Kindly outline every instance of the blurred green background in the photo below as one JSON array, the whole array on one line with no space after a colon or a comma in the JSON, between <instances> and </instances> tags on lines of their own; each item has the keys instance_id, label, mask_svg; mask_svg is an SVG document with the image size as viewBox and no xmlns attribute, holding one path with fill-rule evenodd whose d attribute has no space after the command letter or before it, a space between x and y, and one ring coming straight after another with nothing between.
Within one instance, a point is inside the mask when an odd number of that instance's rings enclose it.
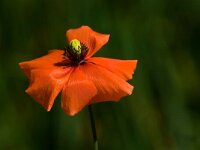
<instances>
[{"instance_id":1,"label":"blurred green background","mask_svg":"<svg viewBox=\"0 0 200 150\"><path fill-rule=\"evenodd\" d=\"M200 1L198 0L122 0L87 0L83 1L65 0L0 0L0 6L0 97L0 150L61 150L65 149L72 150L87 150L92 149L92 138L87 109L85 109L75 116L71 117L66 115L60 106L60 95L57 99L52 110L48 113L24 92L28 85L28 80L18 66L19 62L36 58L45 54L51 49L63 49L66 44L65 33L67 29L74 28L84 25L88 25L98 32L111 34L109 43L100 51L95 56L109 57L123 59L138 59L139 63L133 79L131 82L135 87L134 94L128 97L124 98L118 103L102 103L94 105L94 111L98 133L100 150L200 150L200 71L199 67L200 61Z\"/></svg>"}]
</instances>

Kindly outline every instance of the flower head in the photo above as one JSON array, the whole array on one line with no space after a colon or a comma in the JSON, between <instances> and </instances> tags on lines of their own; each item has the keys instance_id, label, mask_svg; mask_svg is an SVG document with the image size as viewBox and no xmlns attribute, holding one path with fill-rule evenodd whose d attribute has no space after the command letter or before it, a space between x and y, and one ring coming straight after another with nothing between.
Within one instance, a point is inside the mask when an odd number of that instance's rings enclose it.
<instances>
[{"instance_id":1,"label":"flower head","mask_svg":"<svg viewBox=\"0 0 200 150\"><path fill-rule=\"evenodd\" d=\"M87 26L83 26L76 29L71 29L66 32L66 34L68 45L64 50L50 50L47 55L33 60L19 63L20 67L29 79L30 83L26 91L30 96L44 107L48 111L50 111L53 105L55 99L60 92L62 93L61 104L63 109L67 114L72 115L77 113L87 105L105 101L119 101L121 97L132 94L133 86L126 82L127 80L131 79L137 64L137 60L122 60L99 57L90 57L95 53L104 45L109 41L109 34L105 34L97 33Z\"/></svg>"}]
</instances>

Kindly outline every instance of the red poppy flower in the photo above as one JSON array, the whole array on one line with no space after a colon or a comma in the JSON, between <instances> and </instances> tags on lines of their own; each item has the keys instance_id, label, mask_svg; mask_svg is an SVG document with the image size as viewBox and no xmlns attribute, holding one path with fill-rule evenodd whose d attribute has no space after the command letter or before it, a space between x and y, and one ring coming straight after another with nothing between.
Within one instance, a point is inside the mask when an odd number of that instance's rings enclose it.
<instances>
[{"instance_id":1,"label":"red poppy flower","mask_svg":"<svg viewBox=\"0 0 200 150\"><path fill-rule=\"evenodd\" d=\"M132 94L133 86L126 82L127 80L131 79L137 64L137 60L122 60L97 57L90 58L95 53L104 45L109 41L109 34L105 34L97 33L87 26L83 26L76 29L71 29L66 32L66 35L69 45L65 50L50 50L48 54L42 57L29 61L19 63L20 67L24 72L30 81L30 84L26 91L29 95L39 103L48 111L50 111L55 99L60 92L62 92L61 104L64 111L70 115L74 115L87 105L105 101L119 101L121 97Z\"/></svg>"}]
</instances>

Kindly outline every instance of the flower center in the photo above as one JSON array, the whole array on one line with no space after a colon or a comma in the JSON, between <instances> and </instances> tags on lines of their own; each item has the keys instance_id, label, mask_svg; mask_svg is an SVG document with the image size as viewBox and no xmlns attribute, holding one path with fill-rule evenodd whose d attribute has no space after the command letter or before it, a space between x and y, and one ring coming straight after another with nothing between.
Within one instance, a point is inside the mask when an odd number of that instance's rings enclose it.
<instances>
[{"instance_id":1,"label":"flower center","mask_svg":"<svg viewBox=\"0 0 200 150\"><path fill-rule=\"evenodd\" d=\"M82 43L78 40L76 39L74 39L70 41L68 46L65 48L65 52L64 54L70 61L70 65L74 66L78 66L80 64L84 62L84 59L88 51L88 48Z\"/></svg>"},{"instance_id":2,"label":"flower center","mask_svg":"<svg viewBox=\"0 0 200 150\"><path fill-rule=\"evenodd\" d=\"M81 44L79 40L75 39L71 41L70 41L69 45L70 49L74 52L72 53L75 53L79 55L81 54Z\"/></svg>"}]
</instances>

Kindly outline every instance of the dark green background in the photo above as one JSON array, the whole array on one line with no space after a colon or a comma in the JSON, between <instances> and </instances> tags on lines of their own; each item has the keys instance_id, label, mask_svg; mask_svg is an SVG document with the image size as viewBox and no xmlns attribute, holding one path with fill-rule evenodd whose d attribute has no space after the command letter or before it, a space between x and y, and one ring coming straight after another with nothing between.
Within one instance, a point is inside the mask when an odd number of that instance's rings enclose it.
<instances>
[{"instance_id":1,"label":"dark green background","mask_svg":"<svg viewBox=\"0 0 200 150\"><path fill-rule=\"evenodd\" d=\"M98 131L99 145L100 150L200 150L200 71L199 67L200 61L200 0L117 0L87 0L83 1L65 0L0 0L0 7L0 117L0 150L84 150L92 149L92 139L87 109L85 109L74 117L66 116L60 106L60 95L57 99L51 112L47 113L44 109L27 95L24 92L28 85L28 80L17 64L22 61L33 59L46 54L49 49L62 49L66 45L65 34L67 29L74 28L84 25L88 25L98 32L111 34L109 42L96 56L109 57L123 59L138 59L139 63L133 79L131 82L135 87L134 94L128 97L124 98L118 103L103 103L94 105L94 109Z\"/></svg>"}]
</instances>

